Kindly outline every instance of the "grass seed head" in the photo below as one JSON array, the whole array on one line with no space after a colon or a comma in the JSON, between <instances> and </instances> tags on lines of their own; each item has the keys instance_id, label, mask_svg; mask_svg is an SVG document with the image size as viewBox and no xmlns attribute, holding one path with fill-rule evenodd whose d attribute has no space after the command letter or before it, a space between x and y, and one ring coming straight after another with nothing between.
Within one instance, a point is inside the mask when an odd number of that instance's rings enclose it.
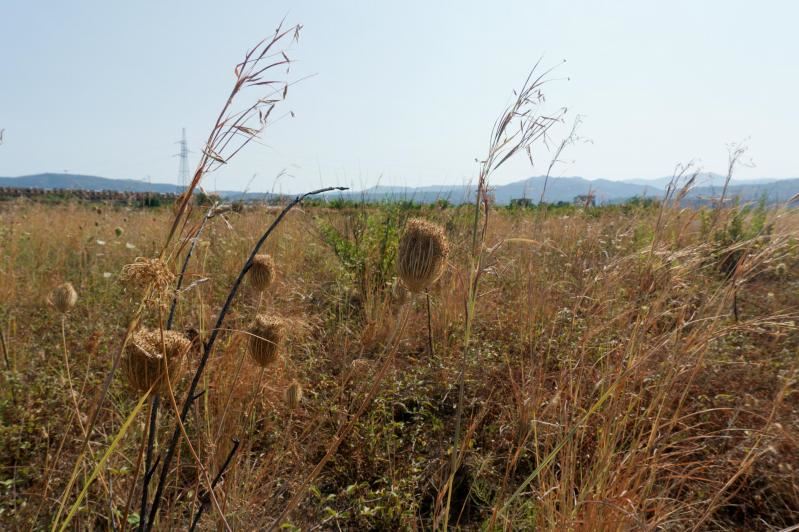
<instances>
[{"instance_id":1,"label":"grass seed head","mask_svg":"<svg viewBox=\"0 0 799 532\"><path fill-rule=\"evenodd\" d=\"M279 318L269 315L258 315L252 324L249 329L249 351L254 361L261 367L267 367L274 363L277 359L280 348L284 340L285 334L285 327L283 321Z\"/></svg>"},{"instance_id":2,"label":"grass seed head","mask_svg":"<svg viewBox=\"0 0 799 532\"><path fill-rule=\"evenodd\" d=\"M303 395L303 390L301 385L298 381L294 380L290 384L285 391L285 400L290 409L294 410L298 407L302 399Z\"/></svg>"},{"instance_id":3,"label":"grass seed head","mask_svg":"<svg viewBox=\"0 0 799 532\"><path fill-rule=\"evenodd\" d=\"M50 297L50 300L54 307L60 312L64 314L74 307L77 301L78 297L77 293L72 284L67 282L60 285L53 290Z\"/></svg>"},{"instance_id":4,"label":"grass seed head","mask_svg":"<svg viewBox=\"0 0 799 532\"><path fill-rule=\"evenodd\" d=\"M263 291L267 290L274 280L275 276L275 266L273 258L267 254L259 254L254 257L249 272L250 281L254 289L258 291Z\"/></svg>"},{"instance_id":5,"label":"grass seed head","mask_svg":"<svg viewBox=\"0 0 799 532\"><path fill-rule=\"evenodd\" d=\"M163 342L161 331L144 329L134 333L128 343L123 361L123 371L131 387L138 392L146 392L153 384L157 384L155 390L163 392L167 390L167 381L164 377L168 372L170 381L173 385L179 380L185 355L191 346L191 341L184 336L174 331L163 331Z\"/></svg>"},{"instance_id":6,"label":"grass seed head","mask_svg":"<svg viewBox=\"0 0 799 532\"><path fill-rule=\"evenodd\" d=\"M449 250L447 241L442 228L437 225L422 219L410 219L407 224L404 233L399 242L397 265L399 275L406 287L412 292L420 292L429 287L443 272Z\"/></svg>"}]
</instances>

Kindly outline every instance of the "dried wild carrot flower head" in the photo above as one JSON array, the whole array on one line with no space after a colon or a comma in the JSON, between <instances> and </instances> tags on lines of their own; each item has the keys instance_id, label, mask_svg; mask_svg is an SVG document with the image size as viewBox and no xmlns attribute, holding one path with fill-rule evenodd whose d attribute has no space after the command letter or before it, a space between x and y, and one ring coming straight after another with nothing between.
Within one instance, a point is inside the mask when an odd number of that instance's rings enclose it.
<instances>
[{"instance_id":1,"label":"dried wild carrot flower head","mask_svg":"<svg viewBox=\"0 0 799 532\"><path fill-rule=\"evenodd\" d=\"M62 313L66 313L75 306L78 296L72 284L67 282L60 285L53 290L50 295L50 301L57 310Z\"/></svg>"},{"instance_id":2,"label":"dried wild carrot flower head","mask_svg":"<svg viewBox=\"0 0 799 532\"><path fill-rule=\"evenodd\" d=\"M290 384L285 391L285 400L290 409L294 410L298 407L302 399L303 395L303 389L301 385L298 381L294 380Z\"/></svg>"},{"instance_id":3,"label":"dried wild carrot flower head","mask_svg":"<svg viewBox=\"0 0 799 532\"><path fill-rule=\"evenodd\" d=\"M175 276L164 261L159 258L155 258L137 257L134 263L123 266L120 276L120 280L137 286L143 288L152 285L157 294L165 293L172 286Z\"/></svg>"},{"instance_id":4,"label":"dried wild carrot flower head","mask_svg":"<svg viewBox=\"0 0 799 532\"><path fill-rule=\"evenodd\" d=\"M259 254L254 257L249 272L250 281L254 289L258 291L263 291L267 290L274 280L275 276L275 266L273 258L267 254Z\"/></svg>"},{"instance_id":5,"label":"dried wild carrot flower head","mask_svg":"<svg viewBox=\"0 0 799 532\"><path fill-rule=\"evenodd\" d=\"M139 392L145 392L155 383L155 390L163 392L168 389L166 375L169 374L169 382L174 387L180 377L185 355L191 346L191 341L179 333L172 331L163 331L142 329L134 334L126 347L125 356L122 362L123 371L128 382L133 389Z\"/></svg>"},{"instance_id":6,"label":"dried wild carrot flower head","mask_svg":"<svg viewBox=\"0 0 799 532\"><path fill-rule=\"evenodd\" d=\"M407 224L399 243L397 263L398 273L406 287L412 292L420 292L429 287L443 272L449 249L443 229L437 225L422 219L411 219Z\"/></svg>"},{"instance_id":7,"label":"dried wild carrot flower head","mask_svg":"<svg viewBox=\"0 0 799 532\"><path fill-rule=\"evenodd\" d=\"M277 359L279 351L285 337L285 326L282 320L274 316L268 315L260 315L255 318L249 329L249 351L256 364L262 367L266 367L274 363Z\"/></svg>"}]
</instances>

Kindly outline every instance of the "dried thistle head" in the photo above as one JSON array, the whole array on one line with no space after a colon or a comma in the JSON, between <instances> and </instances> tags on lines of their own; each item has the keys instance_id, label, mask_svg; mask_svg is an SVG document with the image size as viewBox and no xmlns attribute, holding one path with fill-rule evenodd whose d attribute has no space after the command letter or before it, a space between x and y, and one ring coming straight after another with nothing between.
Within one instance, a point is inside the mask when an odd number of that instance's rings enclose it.
<instances>
[{"instance_id":1,"label":"dried thistle head","mask_svg":"<svg viewBox=\"0 0 799 532\"><path fill-rule=\"evenodd\" d=\"M399 243L397 263L398 273L406 287L412 292L419 292L429 287L443 272L449 249L443 229L437 225L422 219L410 219L407 224Z\"/></svg>"},{"instance_id":2,"label":"dried thistle head","mask_svg":"<svg viewBox=\"0 0 799 532\"><path fill-rule=\"evenodd\" d=\"M155 258L137 257L134 263L123 266L120 276L120 280L135 285L140 288L144 288L148 286L152 285L156 294L163 294L172 286L175 276L164 261L159 258Z\"/></svg>"},{"instance_id":3,"label":"dried thistle head","mask_svg":"<svg viewBox=\"0 0 799 532\"><path fill-rule=\"evenodd\" d=\"M269 315L258 315L249 328L249 351L256 364L262 367L266 367L274 363L277 359L279 351L285 337L285 326L283 322L280 318Z\"/></svg>"},{"instance_id":4,"label":"dried thistle head","mask_svg":"<svg viewBox=\"0 0 799 532\"><path fill-rule=\"evenodd\" d=\"M293 410L299 406L303 396L303 389L301 385L297 380L293 380L290 384L285 391L285 400L289 408Z\"/></svg>"},{"instance_id":5,"label":"dried thistle head","mask_svg":"<svg viewBox=\"0 0 799 532\"><path fill-rule=\"evenodd\" d=\"M126 347L125 356L122 362L123 371L131 387L138 392L145 392L155 383L155 390L163 392L168 390L168 384L165 375L169 374L169 382L173 385L179 381L185 355L192 345L190 340L176 331L164 331L143 329L134 333Z\"/></svg>"},{"instance_id":6,"label":"dried thistle head","mask_svg":"<svg viewBox=\"0 0 799 532\"><path fill-rule=\"evenodd\" d=\"M263 291L267 290L274 280L275 276L275 266L273 258L267 254L259 254L254 257L249 272L250 281L254 289L258 291Z\"/></svg>"},{"instance_id":7,"label":"dried thistle head","mask_svg":"<svg viewBox=\"0 0 799 532\"><path fill-rule=\"evenodd\" d=\"M78 296L76 291L71 283L66 282L53 289L49 298L51 303L57 310L63 314L67 313L70 309L74 307L77 301Z\"/></svg>"},{"instance_id":8,"label":"dried thistle head","mask_svg":"<svg viewBox=\"0 0 799 532\"><path fill-rule=\"evenodd\" d=\"M351 365L351 369L354 376L362 376L369 372L372 364L368 359L361 358L357 358L352 360Z\"/></svg>"}]
</instances>

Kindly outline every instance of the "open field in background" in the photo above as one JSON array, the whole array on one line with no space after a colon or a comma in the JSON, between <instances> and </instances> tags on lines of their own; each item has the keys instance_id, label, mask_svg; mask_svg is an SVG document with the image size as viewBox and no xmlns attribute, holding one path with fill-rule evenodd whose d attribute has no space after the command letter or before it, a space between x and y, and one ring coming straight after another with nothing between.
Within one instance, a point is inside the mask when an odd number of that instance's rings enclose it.
<instances>
[{"instance_id":1,"label":"open field in background","mask_svg":"<svg viewBox=\"0 0 799 532\"><path fill-rule=\"evenodd\" d=\"M483 270L465 373L464 454L453 483L449 525L470 529L630 530L655 528L776 530L799 523L799 397L798 393L799 213L782 210L681 210L636 204L592 209L491 209L488 220ZM396 356L379 391L286 521L302 529L429 529L442 522L445 502L437 498L446 481L455 421L474 207L350 206L336 210L311 204L293 210L264 246L276 263L277 279L263 296L246 284L235 300L211 357L185 430L211 477L219 470L236 437L242 443L215 495L232 530L269 528L367 396L368 388L388 352ZM4 529L49 528L81 449L84 428L143 293L119 278L123 266L158 253L174 216L171 208L139 209L72 203L55 205L0 203L0 330L3 334L0 402L0 521ZM137 524L147 402L91 483L87 481L139 399L118 373L111 383L75 483L66 498L66 513L85 484L90 486L69 527L77 529L116 529ZM196 331L204 339L252 246L277 213L262 206L211 218L190 263L173 328ZM430 353L426 298L406 293L395 277L397 243L406 221L415 216L441 224L451 245L446 270L430 291L432 348ZM187 529L203 489L196 464L183 442L171 467L158 529ZM286 319L288 339L277 364L262 371L247 354L245 329L263 311ZM61 316L47 301L51 289L67 280L77 288L79 302L64 320L65 357ZM163 400L158 440L162 450L174 426L174 408ZM142 323L157 329L167 309L153 301L144 309ZM175 393L179 404L200 354L193 349ZM300 405L292 409L283 396L294 378L304 390ZM199 528L218 529L223 523L211 504ZM191 224L204 214L195 207ZM176 270L182 255L168 262Z\"/></svg>"}]
</instances>

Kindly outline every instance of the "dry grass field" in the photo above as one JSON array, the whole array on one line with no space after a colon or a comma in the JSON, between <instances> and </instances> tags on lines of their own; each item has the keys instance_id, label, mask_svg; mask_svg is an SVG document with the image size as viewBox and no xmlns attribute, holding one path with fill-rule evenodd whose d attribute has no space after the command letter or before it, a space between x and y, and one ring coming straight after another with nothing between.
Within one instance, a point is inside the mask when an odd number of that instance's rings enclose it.
<instances>
[{"instance_id":1,"label":"dry grass field","mask_svg":"<svg viewBox=\"0 0 799 532\"><path fill-rule=\"evenodd\" d=\"M169 465L154 529L186 530L202 507L197 529L393 530L438 528L576 530L699 529L779 530L799 523L799 395L797 391L799 215L787 209L687 209L643 203L601 208L516 209L489 207L474 250L474 208L303 204L290 210L260 251L274 258L274 280L259 292L248 271L217 334ZM2 359L0 398L0 519L3 529L131 530L139 527L145 462L157 466L149 487L149 511L179 411L229 290L261 234L276 218L280 210L254 205L210 217L194 248L180 291L173 290L192 239L175 239L159 266L136 259L158 257L175 217L172 207L136 208L100 204L7 202L0 205L0 323ZM172 328L193 342L180 369L169 366L171 386L135 390L125 370L134 328L165 329L173 297L177 302ZM425 290L410 294L396 276L400 238L413 217L441 226L450 247L441 275ZM251 325L258 314L279 319L285 336L272 363L262 368L251 355ZM150 461L146 455L152 395L162 390ZM57 300L51 291L65 281L75 286L77 304ZM194 235L207 209L194 206L183 235Z\"/></svg>"},{"instance_id":2,"label":"dry grass field","mask_svg":"<svg viewBox=\"0 0 799 532\"><path fill-rule=\"evenodd\" d=\"M550 71L532 72L494 124L475 182L475 203L460 206L322 201L315 191L282 205L220 204L198 188L206 177L261 135L289 92L287 46L298 38L300 27L279 28L235 66L233 86L210 132L187 190L174 205L132 206L110 203L0 201L0 528L11 530L745 530L795 530L799 520L799 329L799 214L788 207L738 206L719 198L713 207L683 208L682 201L693 180L682 167L662 202L635 200L622 205L507 208L491 203L490 182L503 162L551 145L548 173L575 137L545 145L550 125L564 123L564 110L547 110L542 88ZM742 148L730 151L729 181Z\"/></svg>"}]
</instances>

